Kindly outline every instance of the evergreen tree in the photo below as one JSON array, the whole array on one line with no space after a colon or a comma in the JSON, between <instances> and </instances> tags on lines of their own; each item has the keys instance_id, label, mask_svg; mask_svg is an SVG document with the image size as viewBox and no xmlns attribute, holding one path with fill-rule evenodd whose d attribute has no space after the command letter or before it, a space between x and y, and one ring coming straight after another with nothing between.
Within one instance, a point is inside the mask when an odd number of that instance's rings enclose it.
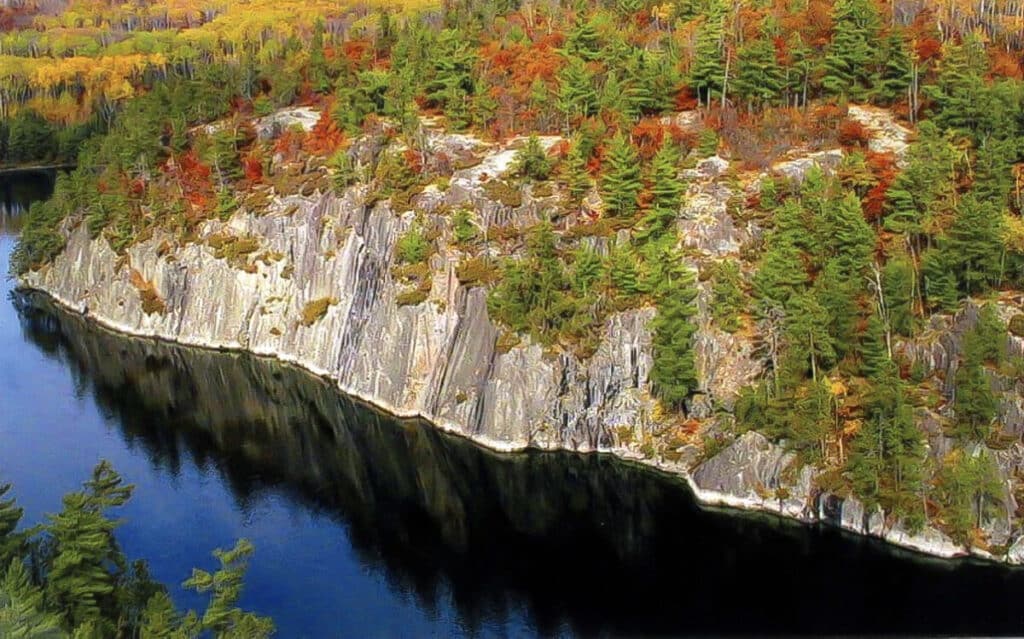
<instances>
[{"instance_id":1,"label":"evergreen tree","mask_svg":"<svg viewBox=\"0 0 1024 639\"><path fill-rule=\"evenodd\" d=\"M274 624L270 619L257 616L243 611L237 607L243 586L244 576L248 566L248 561L254 550L252 544L247 539L240 539L232 550L215 550L214 555L220 563L220 568L213 573L194 568L192 576L182 585L199 593L210 593L210 601L201 619L201 628L219 637L258 639L271 637L274 631Z\"/></svg>"},{"instance_id":2,"label":"evergreen tree","mask_svg":"<svg viewBox=\"0 0 1024 639\"><path fill-rule=\"evenodd\" d=\"M868 320L867 327L861 341L861 354L862 364L861 369L862 375L872 381L872 385L876 385L885 378L894 365L888 353L888 347L886 343L885 326L876 314L872 314Z\"/></svg>"},{"instance_id":3,"label":"evergreen tree","mask_svg":"<svg viewBox=\"0 0 1024 639\"><path fill-rule=\"evenodd\" d=\"M877 11L871 0L836 0L833 10L834 35L825 52L822 87L832 95L844 95L852 100L865 101L876 79L876 68L880 21Z\"/></svg>"},{"instance_id":4,"label":"evergreen tree","mask_svg":"<svg viewBox=\"0 0 1024 639\"><path fill-rule=\"evenodd\" d=\"M972 359L966 359L956 373L955 382L956 393L954 406L956 418L952 433L962 440L985 441L992 431L993 425L998 413L998 402L991 388L991 383L981 363Z\"/></svg>"},{"instance_id":5,"label":"evergreen tree","mask_svg":"<svg viewBox=\"0 0 1024 639\"><path fill-rule=\"evenodd\" d=\"M806 269L800 251L789 241L771 241L767 247L762 257L760 266L753 280L753 289L756 297L760 300L762 309L772 306L783 307L793 295L803 290L808 280Z\"/></svg>"},{"instance_id":6,"label":"evergreen tree","mask_svg":"<svg viewBox=\"0 0 1024 639\"><path fill-rule=\"evenodd\" d=\"M1003 363L1007 353L1007 327L1000 318L994 304L989 303L981 307L976 325L964 336L964 355L966 360L973 363L988 364L998 367Z\"/></svg>"},{"instance_id":7,"label":"evergreen tree","mask_svg":"<svg viewBox=\"0 0 1024 639\"><path fill-rule=\"evenodd\" d=\"M916 278L913 266L906 256L898 256L889 260L882 271L882 285L889 325L892 331L897 334L908 337L912 335L914 328L914 299L916 284Z\"/></svg>"},{"instance_id":8,"label":"evergreen tree","mask_svg":"<svg viewBox=\"0 0 1024 639\"><path fill-rule=\"evenodd\" d=\"M956 449L946 456L937 474L935 496L942 509L942 519L954 540L966 545L970 543L972 530L981 526L986 518L1000 512L1004 488L995 465L984 449L973 455L962 449Z\"/></svg>"},{"instance_id":9,"label":"evergreen tree","mask_svg":"<svg viewBox=\"0 0 1024 639\"><path fill-rule=\"evenodd\" d=\"M676 150L666 142L653 159L651 173L651 200L649 208L642 222L642 227L638 237L642 242L659 242L664 238L674 238L673 231L685 191L685 184L679 180L677 167L678 157Z\"/></svg>"},{"instance_id":10,"label":"evergreen tree","mask_svg":"<svg viewBox=\"0 0 1024 639\"><path fill-rule=\"evenodd\" d=\"M833 341L837 357L841 358L855 348L857 324L860 318L859 298L863 291L862 278L848 275L844 270L839 259L833 259L828 262L816 280L813 289L814 295L827 314L828 319L826 328Z\"/></svg>"},{"instance_id":11,"label":"evergreen tree","mask_svg":"<svg viewBox=\"0 0 1024 639\"><path fill-rule=\"evenodd\" d=\"M124 559L112 533L120 523L106 518L105 511L124 505L130 497L132 491L107 462L102 462L94 469L92 477L85 485L85 491L67 494L63 500L63 511L51 517L46 530L53 538L55 553L47 566L47 599L64 612L67 619L73 627L88 622L100 625L104 624L104 613L112 607L117 576L107 569L124 565Z\"/></svg>"},{"instance_id":12,"label":"evergreen tree","mask_svg":"<svg viewBox=\"0 0 1024 639\"><path fill-rule=\"evenodd\" d=\"M514 171L518 175L529 180L540 181L547 180L553 167L553 162L536 135L531 135L524 146L516 152L514 160Z\"/></svg>"},{"instance_id":13,"label":"evergreen tree","mask_svg":"<svg viewBox=\"0 0 1024 639\"><path fill-rule=\"evenodd\" d=\"M857 196L848 192L843 199L828 206L824 227L828 232L828 238L825 246L829 248L841 274L853 281L859 281L870 266L875 245L875 234L865 220Z\"/></svg>"},{"instance_id":14,"label":"evergreen tree","mask_svg":"<svg viewBox=\"0 0 1024 639\"><path fill-rule=\"evenodd\" d=\"M593 22L587 19L584 10L577 11L574 27L567 36L564 51L568 55L587 62L591 62L600 59L602 49L598 34Z\"/></svg>"},{"instance_id":15,"label":"evergreen tree","mask_svg":"<svg viewBox=\"0 0 1024 639\"><path fill-rule=\"evenodd\" d=\"M687 398L697 389L698 381L692 346L693 336L696 330L692 320L696 313L694 302L697 295L694 275L677 254L670 261L671 276L657 296L657 314L651 325L652 332L653 362L651 377L655 395L667 406L682 408Z\"/></svg>"},{"instance_id":16,"label":"evergreen tree","mask_svg":"<svg viewBox=\"0 0 1024 639\"><path fill-rule=\"evenodd\" d=\"M913 65L907 43L901 31L896 28L890 28L882 43L882 52L880 58L883 62L875 93L880 101L885 104L894 104L909 98L909 89L913 80Z\"/></svg>"},{"instance_id":17,"label":"evergreen tree","mask_svg":"<svg viewBox=\"0 0 1024 639\"><path fill-rule=\"evenodd\" d=\"M879 505L888 512L902 517L909 529L916 530L923 526L925 519L922 497L924 486L923 466L925 458L924 442L920 431L915 424L912 405L907 401L905 387L894 366L882 366L879 373L872 378L873 383L866 403L866 419L853 444L847 468L856 494L870 505Z\"/></svg>"},{"instance_id":18,"label":"evergreen tree","mask_svg":"<svg viewBox=\"0 0 1024 639\"><path fill-rule=\"evenodd\" d=\"M785 335L789 349L800 357L809 368L812 378L818 379L819 371L825 370L836 361L835 341L828 331L829 314L812 292L804 292L792 296L786 305Z\"/></svg>"},{"instance_id":19,"label":"evergreen tree","mask_svg":"<svg viewBox=\"0 0 1024 639\"><path fill-rule=\"evenodd\" d=\"M577 295L584 296L589 295L604 276L604 263L600 256L591 248L581 246L574 254L572 270L572 286Z\"/></svg>"},{"instance_id":20,"label":"evergreen tree","mask_svg":"<svg viewBox=\"0 0 1024 639\"><path fill-rule=\"evenodd\" d=\"M615 247L610 254L608 271L611 284L616 290L620 298L628 301L641 293L640 276L637 264L637 257L627 243Z\"/></svg>"},{"instance_id":21,"label":"evergreen tree","mask_svg":"<svg viewBox=\"0 0 1024 639\"><path fill-rule=\"evenodd\" d=\"M777 102L786 84L785 74L779 63L773 39L777 30L768 25L764 25L758 37L747 42L739 51L736 64L737 70L733 85L735 92L748 106L750 111L772 105Z\"/></svg>"},{"instance_id":22,"label":"evergreen tree","mask_svg":"<svg viewBox=\"0 0 1024 639\"><path fill-rule=\"evenodd\" d=\"M331 81L324 49L324 25L323 20L318 18L314 24L314 28L310 44L309 55L308 78L314 90L320 93L327 93L331 88Z\"/></svg>"},{"instance_id":23,"label":"evergreen tree","mask_svg":"<svg viewBox=\"0 0 1024 639\"><path fill-rule=\"evenodd\" d=\"M960 202L952 225L948 234L948 254L954 263L961 290L969 295L984 291L997 282L1000 276L1000 259L1003 249L1002 239L1003 227L1003 218L1001 210L994 203L978 200L974 195L963 198Z\"/></svg>"},{"instance_id":24,"label":"evergreen tree","mask_svg":"<svg viewBox=\"0 0 1024 639\"><path fill-rule=\"evenodd\" d=\"M562 179L566 185L569 199L574 205L579 206L590 191L593 186L593 181L588 170L589 153L587 154L582 140L578 135L572 142L566 159L563 164Z\"/></svg>"},{"instance_id":25,"label":"evergreen tree","mask_svg":"<svg viewBox=\"0 0 1024 639\"><path fill-rule=\"evenodd\" d=\"M983 41L976 33L970 32L958 43L951 39L944 45L937 82L925 87L925 93L935 102L935 124L944 130L952 129L963 134L970 134L988 117L984 110L986 106L984 98L987 94L984 78L988 65L988 60Z\"/></svg>"},{"instance_id":26,"label":"evergreen tree","mask_svg":"<svg viewBox=\"0 0 1024 639\"><path fill-rule=\"evenodd\" d=\"M23 514L23 509L18 507L14 499L3 499L11 489L10 484L0 484L0 566L6 566L12 558L23 556L27 539L25 534L16 531Z\"/></svg>"},{"instance_id":27,"label":"evergreen tree","mask_svg":"<svg viewBox=\"0 0 1024 639\"><path fill-rule=\"evenodd\" d=\"M588 117L597 114L598 102L598 97L594 84L594 77L583 59L572 55L559 73L559 83L558 110L565 116L567 125L575 118Z\"/></svg>"},{"instance_id":28,"label":"evergreen tree","mask_svg":"<svg viewBox=\"0 0 1024 639\"><path fill-rule=\"evenodd\" d=\"M697 93L698 100L708 106L714 98L720 97L726 83L725 46L725 23L726 7L723 0L709 0L703 21L698 28L695 45L694 60L689 79L689 84Z\"/></svg>"},{"instance_id":29,"label":"evergreen tree","mask_svg":"<svg viewBox=\"0 0 1024 639\"><path fill-rule=\"evenodd\" d=\"M642 187L640 158L636 150L626 137L619 134L611 141L606 160L607 164L601 182L601 192L607 214L612 217L622 220L630 220L639 208L638 197Z\"/></svg>"},{"instance_id":30,"label":"evergreen tree","mask_svg":"<svg viewBox=\"0 0 1024 639\"><path fill-rule=\"evenodd\" d=\"M61 629L60 617L46 610L44 606L43 592L32 583L22 560L14 559L7 564L6 572L0 572L0 635L6 639L61 639L67 635Z\"/></svg>"},{"instance_id":31,"label":"evergreen tree","mask_svg":"<svg viewBox=\"0 0 1024 639\"><path fill-rule=\"evenodd\" d=\"M924 292L930 306L937 309L948 312L954 311L957 307L959 299L954 259L947 248L944 238L940 238L940 242L937 247L925 253L922 266L924 285Z\"/></svg>"}]
</instances>

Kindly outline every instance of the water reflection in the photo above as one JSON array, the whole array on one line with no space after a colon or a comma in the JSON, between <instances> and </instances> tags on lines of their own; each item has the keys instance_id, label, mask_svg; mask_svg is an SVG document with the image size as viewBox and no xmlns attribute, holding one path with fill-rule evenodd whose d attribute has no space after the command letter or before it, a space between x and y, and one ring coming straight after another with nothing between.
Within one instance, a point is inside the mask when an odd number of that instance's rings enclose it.
<instances>
[{"instance_id":1,"label":"water reflection","mask_svg":"<svg viewBox=\"0 0 1024 639\"><path fill-rule=\"evenodd\" d=\"M1024 628L1019 602L1024 590L1021 572L970 564L913 560L873 543L831 531L806 528L772 519L701 510L681 484L605 457L542 453L499 456L417 422L395 420L339 395L332 386L293 368L250 356L203 351L115 336L35 299L38 306L24 306L21 316L25 338L72 369L79 386L118 419L123 439L173 477L186 459L215 468L243 507L271 488L301 506L328 515L343 524L350 544L367 570L383 572L393 590L411 594L429 611L451 606L471 630L491 620L525 615L539 633L619 634L701 632L812 632L1020 633Z\"/></svg>"},{"instance_id":2,"label":"water reflection","mask_svg":"<svg viewBox=\"0 0 1024 639\"><path fill-rule=\"evenodd\" d=\"M0 235L15 235L20 232L23 219L22 215L33 201L46 199L52 190L51 179L47 173L23 173L15 175L0 176Z\"/></svg>"}]
</instances>

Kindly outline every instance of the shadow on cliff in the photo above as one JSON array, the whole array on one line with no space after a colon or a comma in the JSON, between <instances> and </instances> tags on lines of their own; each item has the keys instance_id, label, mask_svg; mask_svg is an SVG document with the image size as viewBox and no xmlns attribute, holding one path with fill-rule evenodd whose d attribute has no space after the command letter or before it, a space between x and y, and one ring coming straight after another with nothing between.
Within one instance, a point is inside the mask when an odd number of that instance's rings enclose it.
<instances>
[{"instance_id":1,"label":"shadow on cliff","mask_svg":"<svg viewBox=\"0 0 1024 639\"><path fill-rule=\"evenodd\" d=\"M270 490L342 523L365 567L385 574L392 588L414 594L423 606L434 610L449 595L470 630L523 609L542 634L649 634L699 632L809 632L1020 633L1024 628L1019 602L1024 594L1024 573L999 567L911 558L876 542L832 530L807 527L771 518L700 509L682 483L607 457L535 452L500 456L416 421L396 420L339 394L328 382L276 362L248 355L199 350L111 334L38 298L19 300L24 333L39 349L69 365L82 392L89 392L118 420L122 438L171 475L187 460L218 470L243 506Z\"/></svg>"}]
</instances>

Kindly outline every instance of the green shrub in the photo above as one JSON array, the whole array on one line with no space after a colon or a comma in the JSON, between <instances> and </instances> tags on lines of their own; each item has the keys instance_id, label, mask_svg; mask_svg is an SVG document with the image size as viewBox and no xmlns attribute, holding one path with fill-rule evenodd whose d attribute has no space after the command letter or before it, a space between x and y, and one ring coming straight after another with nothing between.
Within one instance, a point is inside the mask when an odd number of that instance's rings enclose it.
<instances>
[{"instance_id":1,"label":"green shrub","mask_svg":"<svg viewBox=\"0 0 1024 639\"><path fill-rule=\"evenodd\" d=\"M409 264L413 264L423 262L429 257L431 250L431 244L428 240L422 228L418 223L414 223L406 233L398 239L395 250L397 259L401 262Z\"/></svg>"}]
</instances>

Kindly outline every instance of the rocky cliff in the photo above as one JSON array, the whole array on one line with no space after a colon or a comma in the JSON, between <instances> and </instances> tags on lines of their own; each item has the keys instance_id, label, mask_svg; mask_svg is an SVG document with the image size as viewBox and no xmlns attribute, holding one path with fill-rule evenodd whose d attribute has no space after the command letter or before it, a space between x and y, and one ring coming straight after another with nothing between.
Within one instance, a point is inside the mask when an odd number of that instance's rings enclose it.
<instances>
[{"instance_id":1,"label":"rocky cliff","mask_svg":"<svg viewBox=\"0 0 1024 639\"><path fill-rule=\"evenodd\" d=\"M431 185L415 197L416 212L393 210L389 200L376 201L362 183L337 194L315 179L289 193L266 190L260 206L243 206L226 221L210 220L189 240L158 231L119 254L102 237L92 238L83 224L68 220L66 247L53 263L22 278L23 287L44 291L64 305L119 331L204 347L245 350L290 361L333 381L340 389L401 416L417 416L494 449L538 448L612 452L685 476L703 501L777 512L807 521L823 521L935 554L950 556L964 552L934 528L911 537L881 512L868 512L855 500L827 494L816 487L815 469L797 464L793 455L754 431L725 441L713 455L688 425L662 413L650 393L651 352L648 325L655 309L641 308L613 314L605 321L596 350L585 359L562 349L546 349L524 337L514 341L488 316L486 288L460 282L458 267L467 257L453 240L451 217L433 213L471 204L484 229L533 225L549 196L528 186L514 202L496 200L483 185L506 169L515 150L427 128L425 134L436 153L456 157L467 149L477 157L474 166L455 171L445 185ZM730 215L729 204L750 188L723 177L730 163L714 156L687 172L691 190L677 223L694 263L732 258L761 230ZM730 408L740 388L756 379L764 367L754 337L722 332L711 321L709 286L703 284L695 349L703 388L690 407L703 432L716 432L716 410ZM395 246L412 225L425 223L437 250L429 259L429 294L409 298ZM829 166L837 151L794 159L775 169L794 178L815 164ZM1017 538L1009 516L999 523L1007 548ZM1008 554L1012 561L1024 561L1024 543ZM614 238L595 240L603 251ZM1023 465L1007 460L1004 469Z\"/></svg>"}]
</instances>

